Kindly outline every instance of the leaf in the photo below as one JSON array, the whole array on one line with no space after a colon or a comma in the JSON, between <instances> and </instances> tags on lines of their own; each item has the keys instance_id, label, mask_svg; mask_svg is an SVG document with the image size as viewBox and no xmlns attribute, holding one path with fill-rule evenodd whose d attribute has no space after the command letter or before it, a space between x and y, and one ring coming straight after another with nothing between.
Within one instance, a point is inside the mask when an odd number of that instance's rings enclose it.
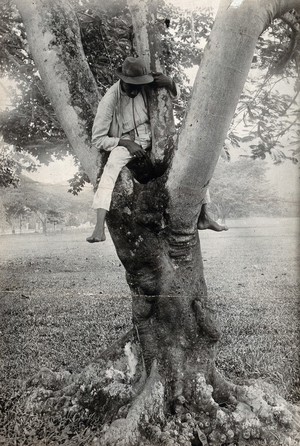
<instances>
[{"instance_id":1,"label":"leaf","mask_svg":"<svg viewBox=\"0 0 300 446\"><path fill-rule=\"evenodd\" d=\"M254 136L253 134L253 136L249 134L249 135L240 138L241 142L248 142L253 141L253 140L257 135Z\"/></svg>"}]
</instances>

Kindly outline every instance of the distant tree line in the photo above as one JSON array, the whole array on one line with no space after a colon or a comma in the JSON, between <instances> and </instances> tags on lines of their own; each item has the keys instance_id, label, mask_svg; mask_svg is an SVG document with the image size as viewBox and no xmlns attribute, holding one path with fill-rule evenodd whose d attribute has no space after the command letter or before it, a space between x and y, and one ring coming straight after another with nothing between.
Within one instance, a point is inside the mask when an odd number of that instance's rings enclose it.
<instances>
[{"instance_id":1,"label":"distant tree line","mask_svg":"<svg viewBox=\"0 0 300 446\"><path fill-rule=\"evenodd\" d=\"M7 224L12 230L17 227L20 232L27 221L32 226L41 227L45 234L50 226L53 230L62 226L78 226L89 221L94 222L95 215L91 207L91 189L76 196L67 193L65 185L52 185L35 182L22 175L18 189L12 186L4 189L0 206L0 220L2 229ZM266 177L267 164L258 160L241 159L234 162L220 158L214 177L211 183L211 202L210 207L216 218L224 222L229 218L239 218L253 216L293 216L297 214L296 210L286 204L271 187Z\"/></svg>"},{"instance_id":2,"label":"distant tree line","mask_svg":"<svg viewBox=\"0 0 300 446\"><path fill-rule=\"evenodd\" d=\"M224 222L228 218L236 218L252 216L272 216L276 217L285 216L293 216L297 215L297 202L294 207L286 203L271 186L266 176L267 164L262 161L242 158L234 162L229 162L220 158L213 178L210 185L212 202L210 206L215 216Z\"/></svg>"},{"instance_id":3,"label":"distant tree line","mask_svg":"<svg viewBox=\"0 0 300 446\"><path fill-rule=\"evenodd\" d=\"M88 192L84 193L76 197L67 193L67 189L65 185L52 185L44 184L33 181L28 178L21 176L19 187L8 187L2 190L2 197L0 205L0 221L2 230L8 225L14 233L18 228L18 232L22 232L25 224L36 230L41 228L43 233L46 233L50 227L54 230L63 226L78 226L94 219L94 212L90 209L91 197Z\"/></svg>"}]
</instances>

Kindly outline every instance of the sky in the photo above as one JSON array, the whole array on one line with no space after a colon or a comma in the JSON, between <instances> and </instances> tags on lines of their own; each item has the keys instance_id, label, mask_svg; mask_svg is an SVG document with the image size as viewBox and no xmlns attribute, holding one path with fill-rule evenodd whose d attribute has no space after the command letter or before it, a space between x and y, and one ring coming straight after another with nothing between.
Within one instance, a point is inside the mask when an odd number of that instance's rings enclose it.
<instances>
[{"instance_id":1,"label":"sky","mask_svg":"<svg viewBox=\"0 0 300 446\"><path fill-rule=\"evenodd\" d=\"M69 156L62 160L56 160L55 162L51 163L47 166L42 166L35 172L30 173L30 178L36 181L47 183L56 184L68 183L68 179L72 178L73 175L77 172L77 168L74 164L73 157Z\"/></svg>"},{"instance_id":2,"label":"sky","mask_svg":"<svg viewBox=\"0 0 300 446\"><path fill-rule=\"evenodd\" d=\"M211 7L215 10L216 10L219 4L220 0L168 0L168 3L174 4L176 6L186 9L192 10L200 7L200 6L204 8L207 7Z\"/></svg>"}]
</instances>

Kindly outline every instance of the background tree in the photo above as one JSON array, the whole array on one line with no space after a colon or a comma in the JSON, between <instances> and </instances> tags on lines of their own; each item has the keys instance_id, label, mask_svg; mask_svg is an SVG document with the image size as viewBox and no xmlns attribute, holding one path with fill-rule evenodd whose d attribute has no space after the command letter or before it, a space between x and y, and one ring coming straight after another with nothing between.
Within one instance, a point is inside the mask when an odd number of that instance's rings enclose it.
<instances>
[{"instance_id":1,"label":"background tree","mask_svg":"<svg viewBox=\"0 0 300 446\"><path fill-rule=\"evenodd\" d=\"M31 216L36 216L41 225L43 220L45 228L47 225L47 221L51 215L61 223L65 221L66 224L72 221L77 221L76 226L89 222L95 222L95 214L90 205L93 193L91 188L87 188L78 195L74 196L69 194L65 184L51 184L35 182L22 174L18 180L19 187L15 188L11 187L2 188L2 200L8 213L10 214L9 209L14 209L16 206L21 209L26 208ZM68 225L75 225L73 222Z\"/></svg>"},{"instance_id":2,"label":"background tree","mask_svg":"<svg viewBox=\"0 0 300 446\"><path fill-rule=\"evenodd\" d=\"M0 199L0 228L2 232L4 231L7 225L6 214L5 209L3 203L2 196Z\"/></svg>"},{"instance_id":3,"label":"background tree","mask_svg":"<svg viewBox=\"0 0 300 446\"><path fill-rule=\"evenodd\" d=\"M233 162L226 161L222 158L219 159L211 184L211 198L212 202L210 206L216 217L225 222L227 218L236 218L252 216L268 216L293 215L293 210L289 210L283 201L281 201L277 193L273 190L266 176L268 166L262 160L250 160L243 158Z\"/></svg>"},{"instance_id":4,"label":"background tree","mask_svg":"<svg viewBox=\"0 0 300 446\"><path fill-rule=\"evenodd\" d=\"M134 334L129 334L104 354L95 374L89 373L88 387L83 388L74 380L72 389L80 405L98 409L110 421L117 418L103 433L100 444L109 445L174 444L208 444L218 444L250 440L249 444L260 439L270 445L293 440L297 442L297 410L272 393L256 386L238 387L226 381L215 368L215 345L220 335L209 304L203 269L197 225L203 197L211 178L252 61L257 39L270 20L299 5L297 1L234 1L222 3L201 62L182 129L177 141L169 105L170 99L165 91L153 93L149 99L154 132L151 156L154 176L143 183L135 180L143 173L143 166L124 169L116 186L108 221L109 229L120 259L125 267L127 280L132 293ZM93 183L96 179L95 161L98 155L89 147L89 131L96 104L99 98L94 79L83 55L77 18L68 4L53 0L50 4L44 0L35 2L18 0L17 5L23 18L32 55L56 114L75 152ZM152 71L160 71L163 61L154 1L129 2L137 53L144 57ZM179 426L186 423L180 432L170 431L171 422ZM70 377L60 380L60 386L67 384L70 392ZM46 383L42 373L40 383ZM284 425L280 432L277 425Z\"/></svg>"},{"instance_id":5,"label":"background tree","mask_svg":"<svg viewBox=\"0 0 300 446\"><path fill-rule=\"evenodd\" d=\"M21 233L22 230L22 223L23 219L27 217L30 213L30 209L24 204L24 200L19 196L11 202L9 203L8 203L4 201L4 205L6 220L10 226L12 230L12 233L15 233L17 224L19 227Z\"/></svg>"},{"instance_id":6,"label":"background tree","mask_svg":"<svg viewBox=\"0 0 300 446\"><path fill-rule=\"evenodd\" d=\"M27 216L30 214L34 214L38 219L43 229L43 233L47 233L47 222L53 222L53 219L62 220L62 215L63 203L57 200L57 197L53 194L46 192L41 188L36 187L36 183L28 178L23 176L20 180L20 188L8 188L3 191L3 202L9 224L13 227L14 219Z\"/></svg>"},{"instance_id":7,"label":"background tree","mask_svg":"<svg viewBox=\"0 0 300 446\"><path fill-rule=\"evenodd\" d=\"M14 146L6 144L1 135L0 140L0 187L2 188L10 186L18 187L19 177L22 172L32 172L36 170L37 166L36 160L29 154L25 151L22 150L18 151L15 150Z\"/></svg>"},{"instance_id":8,"label":"background tree","mask_svg":"<svg viewBox=\"0 0 300 446\"><path fill-rule=\"evenodd\" d=\"M0 187L5 187L10 185L17 186L18 182L18 176L16 172L16 164L14 159L9 155L8 150L4 149L4 145L2 145L0 155Z\"/></svg>"},{"instance_id":9,"label":"background tree","mask_svg":"<svg viewBox=\"0 0 300 446\"><path fill-rule=\"evenodd\" d=\"M64 218L63 213L55 210L50 210L48 211L47 212L47 220L48 222L53 224L54 230L55 232L56 226L56 225L63 222L64 220Z\"/></svg>"}]
</instances>

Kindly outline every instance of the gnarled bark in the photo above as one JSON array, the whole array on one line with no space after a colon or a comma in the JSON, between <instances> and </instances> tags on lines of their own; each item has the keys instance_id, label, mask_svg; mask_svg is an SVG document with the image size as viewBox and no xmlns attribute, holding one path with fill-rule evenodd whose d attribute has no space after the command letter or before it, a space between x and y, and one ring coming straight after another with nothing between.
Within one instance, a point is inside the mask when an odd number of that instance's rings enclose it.
<instances>
[{"instance_id":1,"label":"gnarled bark","mask_svg":"<svg viewBox=\"0 0 300 446\"><path fill-rule=\"evenodd\" d=\"M275 398L269 402L267 392L258 391L255 387L239 388L225 381L215 369L215 345L219 335L208 300L200 248L200 242L196 225L201 208L203 197L213 173L221 148L249 69L258 36L278 11L285 13L283 1L223 1L201 63L177 148L174 144L173 121L169 114L160 119L161 106L170 109L166 93L154 95L150 103L154 136L153 163L161 167L160 176L142 184L135 180L130 170L125 168L121 174L113 194L113 200L108 219L109 228L119 257L124 265L133 300L133 323L142 352L138 375L126 390L122 404L128 406L128 398L132 397L132 404L120 415L119 411L114 416L122 421L114 422L105 432L100 444L135 446L145 444L170 444L174 445L208 443L217 445L248 440L258 442L264 435L269 445L273 444L272 435L281 423L283 429L280 440L284 441L291 435L295 440L295 415L292 408ZM151 70L158 68L156 20L151 1L130 0L130 4L137 43L138 53L146 57ZM54 37L41 21L41 16L54 27L52 14L50 23L44 0L40 0L39 20L32 20L31 14L21 9L27 27L32 23L43 30L43 51L31 50L39 62L41 75L51 87L61 71L57 71L49 80L49 65L42 69L44 56ZM94 154L87 158L84 144L77 154L91 179L95 178ZM62 88L68 93L61 98L56 107L69 110L71 97L68 77ZM72 121L70 129L59 109L59 117L71 136L78 117ZM114 383L105 382L107 393L115 399L115 393L110 393ZM62 63L56 51L51 63ZM278 403L282 409L282 418L276 417ZM75 134L75 146L83 135ZM55 0L54 12L60 8ZM31 40L32 49L38 45ZM170 129L172 142L168 145ZM123 356L125 350L116 349ZM118 359L112 370L117 370ZM73 30L67 27L73 39ZM289 9L292 1L285 3ZM67 63L64 69L71 69ZM263 432L266 424L269 430ZM97 100L96 94L91 103Z\"/></svg>"},{"instance_id":2,"label":"gnarled bark","mask_svg":"<svg viewBox=\"0 0 300 446\"><path fill-rule=\"evenodd\" d=\"M156 171L161 175L167 168L173 153L176 136L174 120L172 109L172 102L169 93L164 89L148 90L150 109L150 118L152 126L152 148L150 156L153 163L156 167ZM164 65L161 59L163 55L157 18L157 0L151 1L128 0L128 4L132 19L134 34L134 46L138 55L143 57L150 72L164 72Z\"/></svg>"},{"instance_id":3,"label":"gnarled bark","mask_svg":"<svg viewBox=\"0 0 300 446\"><path fill-rule=\"evenodd\" d=\"M223 416L234 431L234 437L247 437L248 433L238 429L230 417L218 405L218 401L232 406L232 413L239 413L241 409L239 398L248 391L242 391L224 380L214 368L215 344L219 337L219 332L210 309L204 277L198 234L196 226L204 194L210 180L231 120L249 70L258 37L276 12L270 3L266 8L258 2L245 1L241 2L224 2L220 9L194 85L193 94L175 152L169 174L142 186L132 182L125 213L121 198L122 182L119 182L109 220L110 228L119 256L125 267L133 296L133 320L138 332L148 375L155 361L165 391L165 413L174 416L190 411L197 413L204 411L213 419ZM222 429L216 429L210 440L214 444L221 444ZM140 47L147 54L144 38L150 35L144 30L138 30L141 37ZM249 416L247 409L240 422ZM140 10L145 10L148 2L144 2ZM261 423L254 414L253 423ZM127 232L126 239L121 236Z\"/></svg>"}]
</instances>

